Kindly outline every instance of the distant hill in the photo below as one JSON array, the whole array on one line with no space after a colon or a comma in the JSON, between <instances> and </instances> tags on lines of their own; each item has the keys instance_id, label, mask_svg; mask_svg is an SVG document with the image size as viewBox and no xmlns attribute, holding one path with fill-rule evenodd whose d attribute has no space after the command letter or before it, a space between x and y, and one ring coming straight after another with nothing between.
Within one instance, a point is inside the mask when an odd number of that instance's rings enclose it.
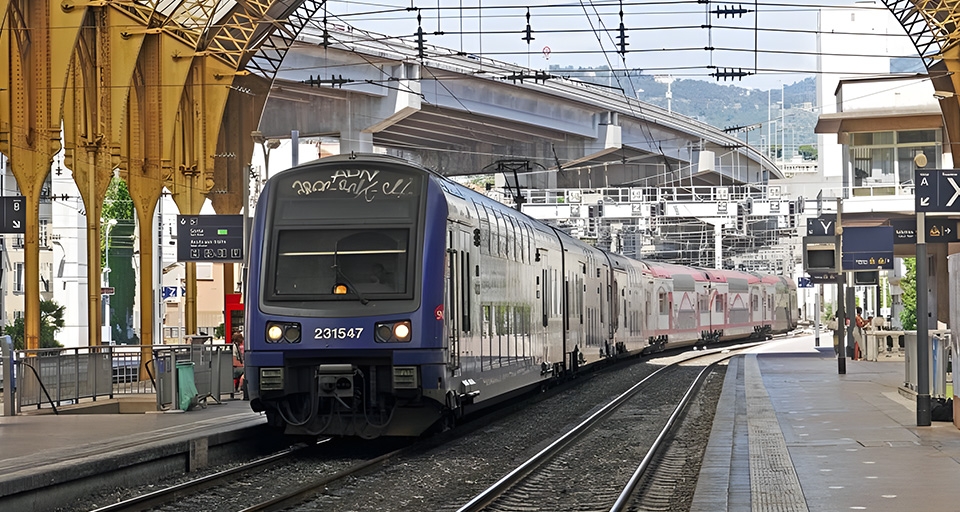
<instances>
[{"instance_id":1,"label":"distant hill","mask_svg":"<svg viewBox=\"0 0 960 512\"><path fill-rule=\"evenodd\" d=\"M781 93L779 88L770 91L744 88L727 83L688 79L676 79L670 86L672 99L670 107L672 111L697 119L720 129L764 123L771 119L777 122L771 126L779 126ZM814 130L819 112L817 107L815 78L811 77L783 87L785 145L790 148L806 144L816 145ZM614 76L609 70L601 69L592 70L552 67L549 72L625 91L626 95L635 96L644 102L667 108L667 84L657 82L653 75ZM762 136L766 139L768 126L764 124L761 129L750 132L748 141L753 145L759 145ZM740 132L739 137L744 140L744 134Z\"/></svg>"}]
</instances>

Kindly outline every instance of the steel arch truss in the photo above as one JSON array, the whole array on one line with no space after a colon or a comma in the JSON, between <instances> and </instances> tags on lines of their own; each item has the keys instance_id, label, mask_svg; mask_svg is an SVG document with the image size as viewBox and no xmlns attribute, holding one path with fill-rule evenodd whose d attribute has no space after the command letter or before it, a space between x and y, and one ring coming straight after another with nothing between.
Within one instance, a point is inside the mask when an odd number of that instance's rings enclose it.
<instances>
[{"instance_id":1,"label":"steel arch truss","mask_svg":"<svg viewBox=\"0 0 960 512\"><path fill-rule=\"evenodd\" d=\"M310 0L304 2L284 0L182 0L176 3L165 0L139 0L131 3L117 3L113 5L141 23L147 32L164 32L174 37L195 50L196 55L211 55L225 62L236 70L240 70L251 57L260 43L274 31L285 29L286 19L291 16L296 20L302 10L309 17L325 2ZM318 4L311 10L312 4Z\"/></svg>"},{"instance_id":2,"label":"steel arch truss","mask_svg":"<svg viewBox=\"0 0 960 512\"><path fill-rule=\"evenodd\" d=\"M271 31L264 31L254 38L252 46L258 50L245 65L245 70L262 77L272 82L276 75L288 50L294 43L297 37L326 3L326 0L303 0L281 15L285 22Z\"/></svg>"},{"instance_id":3,"label":"steel arch truss","mask_svg":"<svg viewBox=\"0 0 960 512\"><path fill-rule=\"evenodd\" d=\"M902 25L913 42L919 54L923 59L928 70L941 58L946 51L955 47L960 37L958 30L958 19L960 19L960 3L956 0L883 0L886 6Z\"/></svg>"}]
</instances>

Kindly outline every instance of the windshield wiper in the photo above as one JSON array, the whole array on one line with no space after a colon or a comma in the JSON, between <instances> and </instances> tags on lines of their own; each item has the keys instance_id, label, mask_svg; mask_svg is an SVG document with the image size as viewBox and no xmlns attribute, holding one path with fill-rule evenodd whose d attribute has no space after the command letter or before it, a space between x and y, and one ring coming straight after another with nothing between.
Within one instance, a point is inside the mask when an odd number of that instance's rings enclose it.
<instances>
[{"instance_id":1,"label":"windshield wiper","mask_svg":"<svg viewBox=\"0 0 960 512\"><path fill-rule=\"evenodd\" d=\"M365 298L354 285L350 279L342 272L337 262L338 260L338 249L335 245L334 254L334 261L333 268L338 276L346 283L349 288L357 297L362 305L366 305L369 303L369 299Z\"/></svg>"}]
</instances>

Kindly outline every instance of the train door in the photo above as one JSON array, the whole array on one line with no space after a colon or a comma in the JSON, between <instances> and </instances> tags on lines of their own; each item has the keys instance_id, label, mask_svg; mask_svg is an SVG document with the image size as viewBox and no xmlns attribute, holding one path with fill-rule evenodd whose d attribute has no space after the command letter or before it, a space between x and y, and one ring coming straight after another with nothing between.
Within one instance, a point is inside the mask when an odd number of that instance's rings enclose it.
<instances>
[{"instance_id":1,"label":"train door","mask_svg":"<svg viewBox=\"0 0 960 512\"><path fill-rule=\"evenodd\" d=\"M598 346L603 346L603 342L609 335L609 329L612 325L611 312L612 278L610 268L607 264L601 264L601 280L600 284L601 290L600 296L599 319L599 330L596 341Z\"/></svg>"},{"instance_id":2,"label":"train door","mask_svg":"<svg viewBox=\"0 0 960 512\"><path fill-rule=\"evenodd\" d=\"M698 324L699 331L713 331L710 304L711 306L712 290L708 283L697 283L697 290Z\"/></svg>"},{"instance_id":3,"label":"train door","mask_svg":"<svg viewBox=\"0 0 960 512\"><path fill-rule=\"evenodd\" d=\"M608 338L613 346L617 340L617 332L626 326L625 316L627 311L626 302L626 295L624 286L628 283L628 278L626 272L618 269L613 270L610 323L609 334Z\"/></svg>"},{"instance_id":4,"label":"train door","mask_svg":"<svg viewBox=\"0 0 960 512\"><path fill-rule=\"evenodd\" d=\"M445 274L446 278L444 309L436 312L437 318L444 321L448 355L447 362L449 367L455 374L459 373L462 363L461 358L464 339L472 329L471 300L472 296L471 283L471 264L470 249L472 245L473 233L468 232L459 226L452 226L448 232L448 243Z\"/></svg>"},{"instance_id":5,"label":"train door","mask_svg":"<svg viewBox=\"0 0 960 512\"><path fill-rule=\"evenodd\" d=\"M760 288L761 294L761 312L762 318L761 323L769 323L771 309L768 300L767 286L762 284Z\"/></svg>"},{"instance_id":6,"label":"train door","mask_svg":"<svg viewBox=\"0 0 960 512\"><path fill-rule=\"evenodd\" d=\"M726 302L727 301L726 288L724 284L720 283L715 285L712 289L711 308L711 321L712 329L717 330L723 330L728 322Z\"/></svg>"}]
</instances>

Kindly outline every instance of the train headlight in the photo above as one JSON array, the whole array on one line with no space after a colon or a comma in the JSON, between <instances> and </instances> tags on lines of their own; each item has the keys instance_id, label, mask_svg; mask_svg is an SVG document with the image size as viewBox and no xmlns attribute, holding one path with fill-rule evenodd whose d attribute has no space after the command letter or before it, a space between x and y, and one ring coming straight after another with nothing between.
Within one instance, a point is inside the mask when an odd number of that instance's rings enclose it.
<instances>
[{"instance_id":1,"label":"train headlight","mask_svg":"<svg viewBox=\"0 0 960 512\"><path fill-rule=\"evenodd\" d=\"M412 328L410 320L401 320L403 321L385 322L378 322L375 326L375 340L380 343L403 342L409 342L412 338Z\"/></svg>"},{"instance_id":2,"label":"train headlight","mask_svg":"<svg viewBox=\"0 0 960 512\"><path fill-rule=\"evenodd\" d=\"M400 322L394 325L393 333L396 338L401 341L409 341L411 332L409 320L408 321Z\"/></svg>"},{"instance_id":3,"label":"train headlight","mask_svg":"<svg viewBox=\"0 0 960 512\"><path fill-rule=\"evenodd\" d=\"M348 290L346 285L342 284L338 284L334 286L333 290L333 294L336 295L343 295L347 294Z\"/></svg>"},{"instance_id":4,"label":"train headlight","mask_svg":"<svg viewBox=\"0 0 960 512\"><path fill-rule=\"evenodd\" d=\"M282 338L283 330L281 326L277 324L272 324L267 327L267 331L266 336L268 342L273 343L277 343Z\"/></svg>"},{"instance_id":5,"label":"train headlight","mask_svg":"<svg viewBox=\"0 0 960 512\"><path fill-rule=\"evenodd\" d=\"M293 322L268 322L266 326L266 343L278 343L282 342L291 343L299 343L301 340L301 327L299 323Z\"/></svg>"},{"instance_id":6,"label":"train headlight","mask_svg":"<svg viewBox=\"0 0 960 512\"><path fill-rule=\"evenodd\" d=\"M296 343L300 341L301 333L300 326L297 324L288 324L284 330L284 340L289 343Z\"/></svg>"}]
</instances>

